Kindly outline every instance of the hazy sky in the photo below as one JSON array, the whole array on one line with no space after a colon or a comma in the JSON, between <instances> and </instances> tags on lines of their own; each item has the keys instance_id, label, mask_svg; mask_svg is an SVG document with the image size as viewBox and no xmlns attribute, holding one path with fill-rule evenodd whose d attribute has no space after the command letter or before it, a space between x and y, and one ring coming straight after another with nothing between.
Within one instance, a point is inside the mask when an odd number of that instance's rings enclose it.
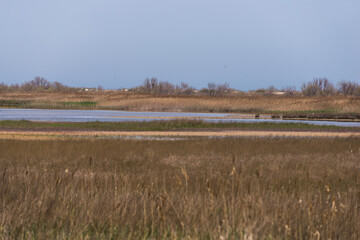
<instances>
[{"instance_id":1,"label":"hazy sky","mask_svg":"<svg viewBox=\"0 0 360 240\"><path fill-rule=\"evenodd\" d=\"M180 0L63 0L59 1L41 0L0 0L0 81L7 84L20 83L30 80L37 76L42 76L51 81L58 81L71 86L77 86L113 88L133 87L139 85L148 77L153 77L176 84L184 81L197 88L206 87L209 82L222 83L227 82L232 87L243 90L262 88L272 85L279 88L290 86L300 87L303 82L311 81L315 77L326 77L335 82L343 80L360 82L360 0Z\"/></svg>"}]
</instances>

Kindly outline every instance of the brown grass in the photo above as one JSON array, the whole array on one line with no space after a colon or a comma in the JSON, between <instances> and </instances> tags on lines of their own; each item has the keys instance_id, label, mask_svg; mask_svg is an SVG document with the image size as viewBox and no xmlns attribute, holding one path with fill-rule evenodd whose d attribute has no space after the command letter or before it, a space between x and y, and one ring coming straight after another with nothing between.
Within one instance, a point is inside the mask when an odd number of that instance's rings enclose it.
<instances>
[{"instance_id":1,"label":"brown grass","mask_svg":"<svg viewBox=\"0 0 360 240\"><path fill-rule=\"evenodd\" d=\"M67 93L4 93L0 95L0 100L29 100L34 107L38 106L59 107L61 102L82 102L89 101L97 103L96 108L103 109L131 110L138 111L188 111L221 112L289 112L307 111L324 112L347 113L360 113L360 98L356 97L333 96L323 97L282 96L233 96L225 97L193 96L162 96L146 95L114 91L110 92Z\"/></svg>"},{"instance_id":2,"label":"brown grass","mask_svg":"<svg viewBox=\"0 0 360 240\"><path fill-rule=\"evenodd\" d=\"M172 137L313 137L332 138L336 137L339 138L360 137L360 132L346 132L314 131L276 131L236 130L208 131L210 130L202 131L36 131L32 130L24 131L0 131L0 139L11 139L42 140L47 140L60 139L66 140L70 138L105 138L138 137L157 137L161 138Z\"/></svg>"},{"instance_id":3,"label":"brown grass","mask_svg":"<svg viewBox=\"0 0 360 240\"><path fill-rule=\"evenodd\" d=\"M219 139L200 139L173 141L125 140L69 140L65 141L51 140L46 141L26 140L0 140L0 239L174 239L178 238L199 239L359 239L360 235L360 161L360 140L356 138L339 139L335 138L223 138Z\"/></svg>"}]
</instances>

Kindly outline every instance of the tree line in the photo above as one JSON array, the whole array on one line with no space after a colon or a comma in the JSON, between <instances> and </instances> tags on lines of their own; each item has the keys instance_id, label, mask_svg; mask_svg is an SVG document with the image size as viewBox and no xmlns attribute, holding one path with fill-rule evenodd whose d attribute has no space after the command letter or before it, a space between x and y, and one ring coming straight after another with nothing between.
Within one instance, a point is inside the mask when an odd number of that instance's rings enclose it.
<instances>
[{"instance_id":1,"label":"tree line","mask_svg":"<svg viewBox=\"0 0 360 240\"><path fill-rule=\"evenodd\" d=\"M338 83L335 85L326 78L316 78L311 81L312 82L305 83L302 85L301 90L302 94L306 96L320 96L335 95L360 96L360 86L358 83L349 81L342 81Z\"/></svg>"},{"instance_id":2,"label":"tree line","mask_svg":"<svg viewBox=\"0 0 360 240\"><path fill-rule=\"evenodd\" d=\"M129 89L125 89L131 92L147 94L164 95L174 94L175 95L182 95L201 94L215 96L229 94L232 90L227 83L221 84L209 83L207 88L204 88L199 91L185 82L181 82L179 85L175 85L167 81L160 81L156 78L146 78L142 85ZM8 85L4 83L0 83L0 93L9 92L68 92L91 91L103 91L103 89L100 85L96 88L84 88L70 87L63 84L59 82L49 82L46 78L37 76L33 80L27 81L22 84L16 84ZM124 90L123 88L118 90Z\"/></svg>"},{"instance_id":3,"label":"tree line","mask_svg":"<svg viewBox=\"0 0 360 240\"><path fill-rule=\"evenodd\" d=\"M33 80L27 81L22 84L16 84L8 85L4 83L0 83L0 93L3 92L73 92L78 90L78 88L72 87L67 86L57 81L53 82L48 81L46 78L37 76Z\"/></svg>"},{"instance_id":4,"label":"tree line","mask_svg":"<svg viewBox=\"0 0 360 240\"><path fill-rule=\"evenodd\" d=\"M208 83L208 87L198 90L186 83L182 81L179 85L175 85L166 81L160 81L156 78L147 78L143 83L143 84L137 87L130 89L132 91L141 93L158 94L162 95L163 94L187 95L195 94L215 96L221 95L225 95L230 93L235 89L230 88L228 83L220 84L211 83L213 82Z\"/></svg>"},{"instance_id":5,"label":"tree line","mask_svg":"<svg viewBox=\"0 0 360 240\"><path fill-rule=\"evenodd\" d=\"M156 78L146 78L142 84L130 89L126 89L126 91L145 94L164 95L197 95L220 96L239 94L244 93L230 87L228 83L218 84L211 82L206 87L199 90L184 82L177 85L171 83L167 81L160 81ZM319 96L341 95L350 96L360 96L360 86L358 83L349 81L342 81L334 84L326 78L316 78L311 81L302 84L300 91L297 91L295 87L290 87L282 89L276 89L275 87L271 86L267 88L259 89L250 92L260 95L285 94L290 95ZM87 90L89 89L84 88L70 87L58 82L49 82L46 78L37 76L33 80L27 81L22 84L16 84L8 85L4 83L0 83L0 93L9 92L77 92ZM100 86L96 88L89 88L93 91L103 91L103 88Z\"/></svg>"}]
</instances>

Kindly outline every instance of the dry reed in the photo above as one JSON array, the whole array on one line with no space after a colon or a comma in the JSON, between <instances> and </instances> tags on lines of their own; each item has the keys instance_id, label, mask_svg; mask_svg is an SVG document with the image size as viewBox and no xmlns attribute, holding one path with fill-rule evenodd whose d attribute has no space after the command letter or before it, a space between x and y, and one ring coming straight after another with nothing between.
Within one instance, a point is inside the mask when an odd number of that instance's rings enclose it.
<instances>
[{"instance_id":1,"label":"dry reed","mask_svg":"<svg viewBox=\"0 0 360 240\"><path fill-rule=\"evenodd\" d=\"M51 93L3 93L0 97L0 101L12 101L16 100L27 101L24 107L64 108L69 105L64 106L60 103L69 102L93 102L97 105L90 108L122 110L145 111L188 111L192 112L196 111L205 112L298 112L307 111L322 112L345 113L360 113L360 98L356 97L338 96L309 97L299 96L224 96L220 97L200 96L162 96L138 94L127 92L112 91L108 92Z\"/></svg>"},{"instance_id":2,"label":"dry reed","mask_svg":"<svg viewBox=\"0 0 360 240\"><path fill-rule=\"evenodd\" d=\"M167 141L133 140L72 140L66 141L0 140L0 238L7 239L201 239L359 239L360 235L360 140L356 138L341 139L333 138L218 138L212 139L202 138L189 140Z\"/></svg>"}]
</instances>

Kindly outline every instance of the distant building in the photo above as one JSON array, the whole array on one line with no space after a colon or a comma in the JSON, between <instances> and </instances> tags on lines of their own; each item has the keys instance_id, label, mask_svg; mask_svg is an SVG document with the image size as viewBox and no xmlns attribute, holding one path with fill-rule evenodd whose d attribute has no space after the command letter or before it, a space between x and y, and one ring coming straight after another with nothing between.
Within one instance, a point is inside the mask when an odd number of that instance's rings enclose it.
<instances>
[{"instance_id":1,"label":"distant building","mask_svg":"<svg viewBox=\"0 0 360 240\"><path fill-rule=\"evenodd\" d=\"M285 95L285 92L283 91L276 91L272 93L275 95Z\"/></svg>"}]
</instances>

